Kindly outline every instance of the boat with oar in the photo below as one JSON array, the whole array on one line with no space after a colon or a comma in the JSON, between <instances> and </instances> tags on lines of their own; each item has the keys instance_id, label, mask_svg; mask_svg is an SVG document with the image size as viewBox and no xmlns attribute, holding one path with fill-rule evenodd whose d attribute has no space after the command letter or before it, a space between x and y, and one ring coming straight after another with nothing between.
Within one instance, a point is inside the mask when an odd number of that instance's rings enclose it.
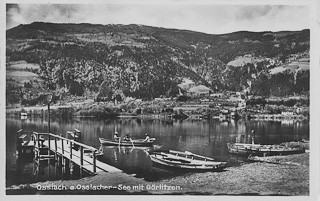
<instances>
[{"instance_id":1,"label":"boat with oar","mask_svg":"<svg viewBox=\"0 0 320 201\"><path fill-rule=\"evenodd\" d=\"M175 168L191 170L200 171L220 171L227 167L227 162L218 162L211 158L199 155L186 151L184 152L172 150L155 150L157 151L153 151L149 152L149 155L153 163L163 165L171 168Z\"/></svg>"},{"instance_id":2,"label":"boat with oar","mask_svg":"<svg viewBox=\"0 0 320 201\"><path fill-rule=\"evenodd\" d=\"M92 158L93 157L93 153L92 150L88 149L83 149L84 156L85 155L86 155ZM95 152L95 156L98 157L102 156L104 153L103 152L103 148L101 145L98 150Z\"/></svg>"},{"instance_id":3,"label":"boat with oar","mask_svg":"<svg viewBox=\"0 0 320 201\"><path fill-rule=\"evenodd\" d=\"M150 147L152 146L154 141L155 141L155 138L151 138L147 141L144 140L146 139L140 139L122 140L123 139L117 140L112 140L103 138L99 138L99 140L102 145L117 146L141 146Z\"/></svg>"},{"instance_id":4,"label":"boat with oar","mask_svg":"<svg viewBox=\"0 0 320 201\"><path fill-rule=\"evenodd\" d=\"M246 155L264 156L281 155L287 155L294 154L305 153L305 148L303 147L295 146L297 147L292 147L280 144L281 145L266 145L254 144L234 143L227 143L229 153L235 154Z\"/></svg>"}]
</instances>

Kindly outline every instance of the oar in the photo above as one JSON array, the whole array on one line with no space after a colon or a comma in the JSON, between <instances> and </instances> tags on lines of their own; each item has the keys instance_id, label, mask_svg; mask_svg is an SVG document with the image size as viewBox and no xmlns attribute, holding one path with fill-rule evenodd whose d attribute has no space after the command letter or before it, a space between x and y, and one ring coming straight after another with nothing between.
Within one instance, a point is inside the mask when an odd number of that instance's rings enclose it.
<instances>
[{"instance_id":1,"label":"oar","mask_svg":"<svg viewBox=\"0 0 320 201\"><path fill-rule=\"evenodd\" d=\"M193 153L188 151L185 151L185 153L190 155L197 156L201 158L213 160L215 159L211 158L199 155Z\"/></svg>"},{"instance_id":2,"label":"oar","mask_svg":"<svg viewBox=\"0 0 320 201\"><path fill-rule=\"evenodd\" d=\"M103 146L101 145L100 144L99 150L98 150L101 155L104 154L103 150Z\"/></svg>"},{"instance_id":3,"label":"oar","mask_svg":"<svg viewBox=\"0 0 320 201\"><path fill-rule=\"evenodd\" d=\"M134 144L131 138L130 139L130 140L134 148Z\"/></svg>"}]
</instances>

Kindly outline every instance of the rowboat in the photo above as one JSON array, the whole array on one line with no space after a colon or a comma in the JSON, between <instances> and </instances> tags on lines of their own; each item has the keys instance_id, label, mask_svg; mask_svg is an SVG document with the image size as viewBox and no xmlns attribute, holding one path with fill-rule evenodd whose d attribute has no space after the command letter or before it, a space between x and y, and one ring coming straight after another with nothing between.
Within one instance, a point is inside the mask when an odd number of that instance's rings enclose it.
<instances>
[{"instance_id":1,"label":"rowboat","mask_svg":"<svg viewBox=\"0 0 320 201\"><path fill-rule=\"evenodd\" d=\"M192 153L187 151L183 152L171 150L156 150L158 151L153 151L149 152L149 155L153 163L162 165L173 168L185 169L189 170L208 171L220 171L227 167L227 162L218 162L211 158L195 154Z\"/></svg>"},{"instance_id":2,"label":"rowboat","mask_svg":"<svg viewBox=\"0 0 320 201\"><path fill-rule=\"evenodd\" d=\"M85 155L86 155L92 158L93 157L93 153L92 150L88 149L83 149L84 156ZM103 154L103 149L101 146L98 151L95 152L95 156L98 157L102 156L104 153Z\"/></svg>"},{"instance_id":3,"label":"rowboat","mask_svg":"<svg viewBox=\"0 0 320 201\"><path fill-rule=\"evenodd\" d=\"M150 138L150 140L149 141L145 141L145 139L132 139L131 141L127 141L121 140L120 141L116 140L111 140L103 138L99 138L99 140L102 145L117 146L141 146L150 147L152 146L155 139L156 138Z\"/></svg>"},{"instance_id":4,"label":"rowboat","mask_svg":"<svg viewBox=\"0 0 320 201\"><path fill-rule=\"evenodd\" d=\"M262 146L263 145L258 144L254 144L238 143L227 143L228 151L228 152L232 154L244 155L251 154L247 152L250 150L248 149L253 148L258 148Z\"/></svg>"},{"instance_id":5,"label":"rowboat","mask_svg":"<svg viewBox=\"0 0 320 201\"><path fill-rule=\"evenodd\" d=\"M305 148L301 147L290 147L282 145L266 145L254 144L234 143L227 143L229 153L235 154L246 155L266 156L279 155L287 155L294 154L305 153Z\"/></svg>"},{"instance_id":6,"label":"rowboat","mask_svg":"<svg viewBox=\"0 0 320 201\"><path fill-rule=\"evenodd\" d=\"M305 148L297 147L288 147L280 145L264 145L260 147L252 147L248 149L248 152L252 154L252 155L263 156L281 155L285 155L296 154L305 153Z\"/></svg>"}]
</instances>

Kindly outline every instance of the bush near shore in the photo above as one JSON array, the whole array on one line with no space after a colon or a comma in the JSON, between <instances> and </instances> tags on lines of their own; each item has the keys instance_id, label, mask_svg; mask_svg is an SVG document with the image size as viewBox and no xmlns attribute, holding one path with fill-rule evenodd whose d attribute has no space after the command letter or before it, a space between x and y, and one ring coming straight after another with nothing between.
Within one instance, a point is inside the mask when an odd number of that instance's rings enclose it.
<instances>
[{"instance_id":1,"label":"bush near shore","mask_svg":"<svg viewBox=\"0 0 320 201\"><path fill-rule=\"evenodd\" d=\"M80 109L74 113L74 116L92 116L102 118L106 118L115 117L119 115L120 113L120 109L115 107L110 107L103 105L89 105Z\"/></svg>"}]
</instances>

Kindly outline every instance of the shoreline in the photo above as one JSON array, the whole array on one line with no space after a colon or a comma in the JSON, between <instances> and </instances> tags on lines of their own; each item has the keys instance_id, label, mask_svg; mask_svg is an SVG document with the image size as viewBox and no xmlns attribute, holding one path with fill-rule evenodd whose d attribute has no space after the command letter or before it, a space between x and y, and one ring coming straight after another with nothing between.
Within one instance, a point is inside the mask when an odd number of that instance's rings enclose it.
<instances>
[{"instance_id":1,"label":"shoreline","mask_svg":"<svg viewBox=\"0 0 320 201\"><path fill-rule=\"evenodd\" d=\"M257 162L244 164L240 166L228 167L224 171L220 172L189 173L171 178L152 182L149 182L125 173L109 173L105 172L97 175L76 180L69 180L49 181L23 185L15 185L6 188L6 195L31 194L44 194L49 195L56 194L65 195L78 194L89 195L93 194L98 195L126 195L130 194L141 195L255 195L266 196L270 195L301 196L306 196L310 194L309 183L309 153L282 156L271 156L266 158L277 161L277 164L265 162ZM65 186L65 189L61 190L43 189L51 186L51 188L59 186Z\"/></svg>"}]
</instances>

